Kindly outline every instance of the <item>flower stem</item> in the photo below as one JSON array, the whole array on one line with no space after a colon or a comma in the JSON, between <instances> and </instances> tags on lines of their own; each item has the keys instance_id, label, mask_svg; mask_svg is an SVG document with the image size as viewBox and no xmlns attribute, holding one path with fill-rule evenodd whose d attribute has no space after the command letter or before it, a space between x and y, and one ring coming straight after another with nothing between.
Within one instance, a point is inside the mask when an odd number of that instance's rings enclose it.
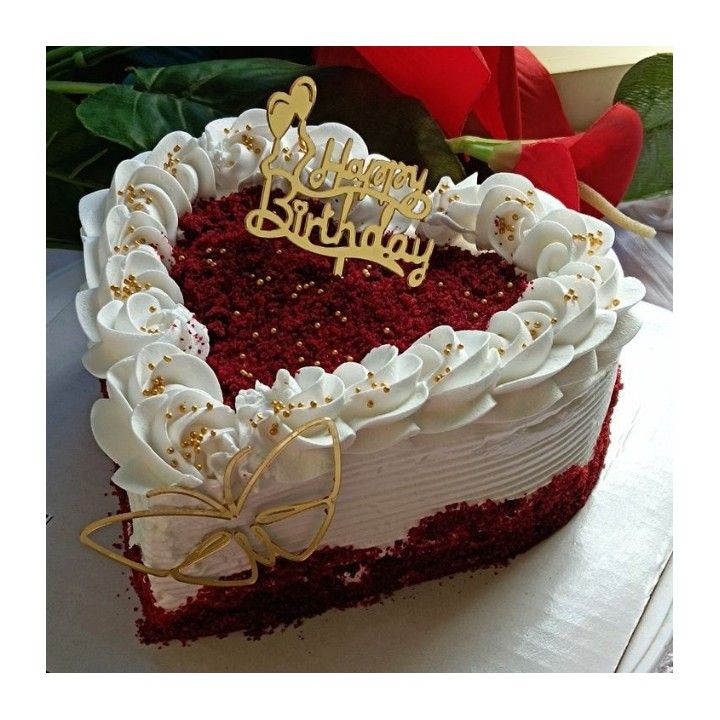
<instances>
[{"instance_id":1,"label":"flower stem","mask_svg":"<svg viewBox=\"0 0 720 720\"><path fill-rule=\"evenodd\" d=\"M76 82L70 81L66 81L46 80L46 89L51 92L75 95L87 95L96 93L105 88L110 87L110 84L106 83Z\"/></svg>"}]
</instances>

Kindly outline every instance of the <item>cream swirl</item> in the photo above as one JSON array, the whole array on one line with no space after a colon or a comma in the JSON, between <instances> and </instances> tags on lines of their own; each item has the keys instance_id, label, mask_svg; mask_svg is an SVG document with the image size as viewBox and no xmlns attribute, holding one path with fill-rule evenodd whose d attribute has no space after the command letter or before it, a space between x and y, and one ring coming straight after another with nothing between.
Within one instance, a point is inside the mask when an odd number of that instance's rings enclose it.
<instances>
[{"instance_id":1,"label":"cream swirl","mask_svg":"<svg viewBox=\"0 0 720 720\"><path fill-rule=\"evenodd\" d=\"M131 441L131 419L134 408L147 398L175 392L187 387L203 391L214 399L215 403L222 404L222 391L213 370L201 359L184 352L174 345L162 342L154 342L141 349L135 356L130 356L114 364L108 371L106 385L108 397L95 403L91 416L91 425L96 437L101 438L103 447L111 458L128 456L126 449Z\"/></svg>"},{"instance_id":2,"label":"cream swirl","mask_svg":"<svg viewBox=\"0 0 720 720\"><path fill-rule=\"evenodd\" d=\"M214 121L208 124L199 141L199 145L208 155L214 170L217 195L223 196L237 191L240 187L261 179L259 164L268 155L273 143L273 136L267 123L266 110L252 109L243 113L237 118L227 118Z\"/></svg>"},{"instance_id":3,"label":"cream swirl","mask_svg":"<svg viewBox=\"0 0 720 720\"><path fill-rule=\"evenodd\" d=\"M520 175L509 173L498 173L487 178L478 188L478 197L480 202L475 229L475 241L478 248L493 249L506 260L511 261L522 233L532 227L547 211L544 206L547 195L540 195L529 180Z\"/></svg>"},{"instance_id":4,"label":"cream swirl","mask_svg":"<svg viewBox=\"0 0 720 720\"><path fill-rule=\"evenodd\" d=\"M362 452L377 451L418 433L419 429L411 417L427 398L429 393L426 383L418 383L423 364L420 357L407 353L400 355L396 346L384 345L373 349L359 362L347 362L340 365L334 372L342 381L345 387L344 400L341 416L358 435L351 448L351 452ZM370 428L378 429L371 438Z\"/></svg>"},{"instance_id":5,"label":"cream swirl","mask_svg":"<svg viewBox=\"0 0 720 720\"><path fill-rule=\"evenodd\" d=\"M266 444L272 445L278 443L304 424L319 418L328 417L335 420L340 441L344 443L354 440L355 432L340 416L344 401L345 386L339 377L325 372L322 368L312 366L300 369L294 377L285 369L279 370L271 387L257 381L254 389L242 390L237 394L235 404L239 421L257 430L258 437ZM318 448L330 446L331 438L324 434L300 436L294 443L294 447Z\"/></svg>"},{"instance_id":6,"label":"cream swirl","mask_svg":"<svg viewBox=\"0 0 720 720\"><path fill-rule=\"evenodd\" d=\"M125 205L129 210L146 213L159 222L165 229L167 236L174 241L177 231L178 217L191 210L189 199L179 182L168 172L153 165L149 165L137 158L121 162L115 172L106 202L106 212L116 205Z\"/></svg>"},{"instance_id":7,"label":"cream swirl","mask_svg":"<svg viewBox=\"0 0 720 720\"><path fill-rule=\"evenodd\" d=\"M101 283L102 273L110 258L116 255L125 255L135 249L145 247L155 250L166 268L170 268L172 264L172 245L161 224L146 213L138 211L130 211L125 205L116 205L108 213L99 236L83 236L83 248L85 269L89 287L96 287Z\"/></svg>"},{"instance_id":8,"label":"cream swirl","mask_svg":"<svg viewBox=\"0 0 720 720\"><path fill-rule=\"evenodd\" d=\"M123 358L134 355L151 342L167 342L204 359L210 350L207 329L183 306L177 304L170 308L158 308L156 296L140 291L131 295L126 301L113 300L102 307L97 316L98 341L90 346L83 358L83 364L90 373L104 379L110 367Z\"/></svg>"},{"instance_id":9,"label":"cream swirl","mask_svg":"<svg viewBox=\"0 0 720 720\"><path fill-rule=\"evenodd\" d=\"M133 410L129 428L121 440L117 436L123 429L113 424L113 415L107 412L108 401L97 401L92 414L93 430L102 448L120 467L113 476L113 481L128 492L143 494L154 488L175 485L196 487L207 483L217 488L230 458L249 443L252 434L246 429L239 426L234 412L215 397L201 390L179 386L173 390L145 399Z\"/></svg>"},{"instance_id":10,"label":"cream swirl","mask_svg":"<svg viewBox=\"0 0 720 720\"><path fill-rule=\"evenodd\" d=\"M178 131L170 133L161 139L149 156L146 161L148 165L156 166L170 173L178 182L191 203L196 197L205 198L214 197L216 188L215 177L213 166L207 153L200 145L197 139L185 132Z\"/></svg>"},{"instance_id":11,"label":"cream swirl","mask_svg":"<svg viewBox=\"0 0 720 720\"><path fill-rule=\"evenodd\" d=\"M174 280L170 277L156 252L148 247L142 246L124 255L114 255L106 262L104 274L98 286L81 291L76 296L76 308L79 321L90 341L96 342L100 339L97 324L98 313L104 305L113 300L125 301L134 294L141 291L152 296L155 300L149 307L149 312L153 313L161 309L170 309L182 302L182 294Z\"/></svg>"},{"instance_id":12,"label":"cream swirl","mask_svg":"<svg viewBox=\"0 0 720 720\"><path fill-rule=\"evenodd\" d=\"M512 311L500 311L494 314L489 323L488 330L492 337L491 346L499 356L501 368L494 394L499 395L510 392L523 390L538 384L556 374L572 361L574 354L573 347L568 344L554 344L554 320L546 314L533 310L520 308L516 305Z\"/></svg>"},{"instance_id":13,"label":"cream swirl","mask_svg":"<svg viewBox=\"0 0 720 720\"><path fill-rule=\"evenodd\" d=\"M413 417L423 433L434 433L452 430L473 422L493 407L495 403L490 394L497 380L500 370L499 356L491 347L489 334L481 331L455 331L449 326L439 326L416 341L406 352L422 359L420 379L428 387L428 399Z\"/></svg>"},{"instance_id":14,"label":"cream swirl","mask_svg":"<svg viewBox=\"0 0 720 720\"><path fill-rule=\"evenodd\" d=\"M441 246L451 243L460 237L471 240L474 238L480 204L480 188L477 184L477 172L457 184L453 183L449 177L445 176L441 178L431 196L432 200L432 208L430 214L417 225L417 233L434 240L436 244Z\"/></svg>"},{"instance_id":15,"label":"cream swirl","mask_svg":"<svg viewBox=\"0 0 720 720\"><path fill-rule=\"evenodd\" d=\"M576 275L564 275L553 278L536 278L523 294L521 300L512 307L511 311L521 315L528 312L536 312L546 315L553 325L555 345L573 345L575 358L579 357L595 348L609 336L615 324L616 316L613 312L597 307L597 285L587 278Z\"/></svg>"}]
</instances>

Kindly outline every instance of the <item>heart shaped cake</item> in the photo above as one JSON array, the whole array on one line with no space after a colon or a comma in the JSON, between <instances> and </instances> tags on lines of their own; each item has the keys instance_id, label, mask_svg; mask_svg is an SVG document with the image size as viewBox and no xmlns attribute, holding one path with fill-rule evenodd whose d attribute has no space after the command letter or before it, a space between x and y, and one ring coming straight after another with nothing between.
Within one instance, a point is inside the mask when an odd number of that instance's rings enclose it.
<instances>
[{"instance_id":1,"label":"heart shaped cake","mask_svg":"<svg viewBox=\"0 0 720 720\"><path fill-rule=\"evenodd\" d=\"M455 185L448 177L420 196L425 175L370 152L356 132L336 123L309 127L314 85L296 83L289 94L276 92L265 109L210 123L199 140L179 131L164 138L153 151L119 164L110 188L85 197L80 205L87 285L77 296L78 317L90 341L84 366L104 383L105 396L92 407L92 428L99 445L118 466L114 476L122 513L90 524L81 535L86 544L129 568L143 608L139 634L146 643L242 630L252 637L328 610L373 602L406 585L470 569L503 565L565 524L585 503L600 474L609 439L609 419L619 390L618 354L641 326L630 309L645 293L641 283L624 275L612 248L614 229L602 221L570 210L520 176L501 172L479 184L475 175ZM97 538L109 526L123 530L124 548L116 552ZM284 229L272 235L270 207L287 208Z\"/></svg>"}]
</instances>

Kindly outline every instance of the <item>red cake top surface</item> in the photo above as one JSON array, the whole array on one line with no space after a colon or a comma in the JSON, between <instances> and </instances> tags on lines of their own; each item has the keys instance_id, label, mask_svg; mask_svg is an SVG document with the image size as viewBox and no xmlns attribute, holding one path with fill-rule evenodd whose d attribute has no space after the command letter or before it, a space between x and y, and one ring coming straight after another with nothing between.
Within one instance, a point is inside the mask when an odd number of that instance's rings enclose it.
<instances>
[{"instance_id":1,"label":"red cake top surface","mask_svg":"<svg viewBox=\"0 0 720 720\"><path fill-rule=\"evenodd\" d=\"M284 239L259 239L246 230L245 215L259 204L260 188L251 188L220 199L197 201L192 211L181 218L182 237L177 243L172 274L182 290L186 305L209 330L211 351L207 360L217 375L227 402L231 402L239 390L254 386L256 380L270 385L281 367L294 373L303 366L319 365L329 372L347 360L361 361L372 348L389 342L403 351L428 331L444 323L458 330L485 329L493 314L514 304L528 284L511 265L492 252L475 255L456 247L435 248L425 280L418 288L408 288L405 278L358 259L346 261L343 277L332 275L333 259L307 252Z\"/></svg>"}]
</instances>

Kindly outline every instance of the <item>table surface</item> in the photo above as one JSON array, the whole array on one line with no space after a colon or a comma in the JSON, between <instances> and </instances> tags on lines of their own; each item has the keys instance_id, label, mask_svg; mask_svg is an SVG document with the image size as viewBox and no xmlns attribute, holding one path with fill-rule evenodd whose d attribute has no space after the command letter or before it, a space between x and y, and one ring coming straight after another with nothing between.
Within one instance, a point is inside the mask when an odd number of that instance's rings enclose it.
<instances>
[{"instance_id":1,"label":"table surface","mask_svg":"<svg viewBox=\"0 0 720 720\"><path fill-rule=\"evenodd\" d=\"M94 443L89 428L89 409L98 394L97 382L79 364L85 342L74 316L74 295L84 278L79 254L49 250L47 306L47 467L47 660L49 671L127 671L244 670L267 671L649 671L665 656L663 669L672 668L672 656L665 654L672 633L672 546L671 403L667 394L655 392L672 368L671 335L672 314L646 302L637 307L644 323L641 333L623 352L623 378L626 386L616 409L606 470L586 507L566 527L501 570L470 573L409 588L376 606L331 612L253 643L237 633L225 639L205 638L184 648L177 643L163 649L141 646L133 636L137 600L128 588L127 573L78 544L78 531L89 520L115 510L113 498L106 495L111 465ZM668 307L672 304L672 204L650 210L664 218L666 232L653 249L656 262L645 262L644 280L649 286L648 297ZM636 252L620 233L617 254ZM79 428L70 436L62 430L69 425ZM648 213L646 205L634 214Z\"/></svg>"}]
</instances>

